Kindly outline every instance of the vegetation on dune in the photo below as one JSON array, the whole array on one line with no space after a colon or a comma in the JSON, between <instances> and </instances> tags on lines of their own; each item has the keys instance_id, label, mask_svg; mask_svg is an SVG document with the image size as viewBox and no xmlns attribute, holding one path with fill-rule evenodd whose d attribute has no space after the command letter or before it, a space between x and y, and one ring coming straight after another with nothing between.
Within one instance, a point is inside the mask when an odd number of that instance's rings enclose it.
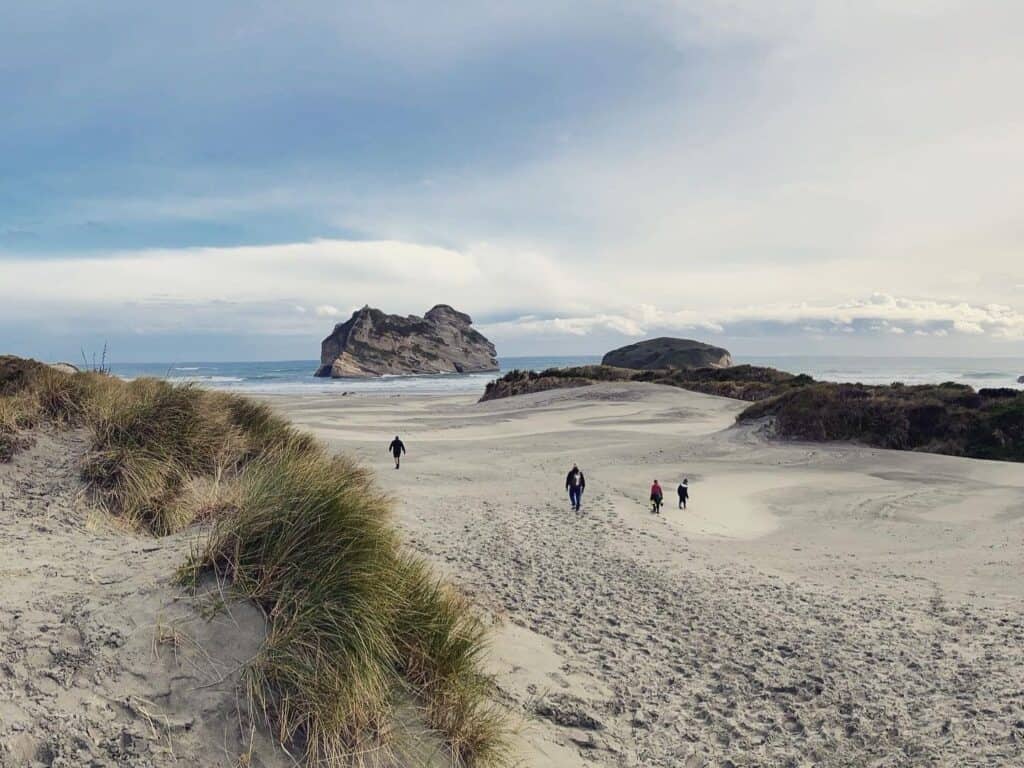
<instances>
[{"instance_id":1,"label":"vegetation on dune","mask_svg":"<svg viewBox=\"0 0 1024 768\"><path fill-rule=\"evenodd\" d=\"M749 401L760 401L813 383L815 379L805 374L797 375L771 368L746 365L738 365L725 368L673 369L661 371L640 371L634 376L633 381L647 381L714 395Z\"/></svg>"},{"instance_id":2,"label":"vegetation on dune","mask_svg":"<svg viewBox=\"0 0 1024 768\"><path fill-rule=\"evenodd\" d=\"M446 739L457 765L498 765L507 749L503 717L493 703L493 682L479 670L487 632L468 604L432 575L424 563L400 549L387 513L389 502L374 485L368 473L345 459L290 448L258 457L241 477L238 507L217 519L208 543L196 553L182 576L193 584L204 571L211 571L261 606L273 623L264 651L246 672L251 699L283 741L304 743L310 759L332 762L353 754L387 753L388 728L396 696L423 702L426 722Z\"/></svg>"},{"instance_id":3,"label":"vegetation on dune","mask_svg":"<svg viewBox=\"0 0 1024 768\"><path fill-rule=\"evenodd\" d=\"M125 382L102 373L65 373L34 362L0 357L0 460L23 448L32 428L42 422L85 427L91 443L81 470L96 498L114 514L153 534L169 534L202 519L212 522L209 537L182 569L181 578L195 586L207 571L262 608L268 620L268 635L261 653L244 671L251 708L263 716L281 741L303 749L312 765L373 764L386 761L392 746L391 720L396 701L418 703L425 722L448 746L453 766L503 765L509 750L505 717L494 701L494 682L481 670L487 632L467 601L433 575L426 563L404 551L389 517L390 504L367 471L347 459L329 456L311 436L296 430L267 406L238 396L148 379Z\"/></svg>"},{"instance_id":4,"label":"vegetation on dune","mask_svg":"<svg viewBox=\"0 0 1024 768\"><path fill-rule=\"evenodd\" d=\"M552 389L578 387L601 382L635 381L663 384L703 393L754 401L779 394L791 388L802 386L814 380L804 375L797 376L773 369L744 365L721 368L638 370L602 365L592 365L564 368L552 368L539 372L515 370L488 384L481 401L485 401Z\"/></svg>"},{"instance_id":5,"label":"vegetation on dune","mask_svg":"<svg viewBox=\"0 0 1024 768\"><path fill-rule=\"evenodd\" d=\"M817 382L811 376L746 365L723 368L677 369L637 371L605 366L589 366L546 370L542 372L513 371L489 384L481 401L560 388L575 387L610 381L651 382L754 403L738 416L740 423L770 417L777 437L817 441L855 441L883 448L924 451L979 458L1024 461L1024 392L1009 388L976 390L961 384L906 386L898 383L882 386Z\"/></svg>"},{"instance_id":6,"label":"vegetation on dune","mask_svg":"<svg viewBox=\"0 0 1024 768\"><path fill-rule=\"evenodd\" d=\"M883 448L924 451L988 459L1024 461L1024 392L1010 389L983 389L977 392L968 386L952 383L937 385L906 386L898 384L883 386L823 383L818 382L750 406L737 417L742 422L768 417L772 419L774 431L781 437L817 441L852 440Z\"/></svg>"},{"instance_id":7,"label":"vegetation on dune","mask_svg":"<svg viewBox=\"0 0 1024 768\"><path fill-rule=\"evenodd\" d=\"M480 400L482 402L555 389L581 387L600 382L619 381L630 381L638 372L632 370L599 365L562 368L550 368L540 372L516 369L488 383Z\"/></svg>"}]
</instances>

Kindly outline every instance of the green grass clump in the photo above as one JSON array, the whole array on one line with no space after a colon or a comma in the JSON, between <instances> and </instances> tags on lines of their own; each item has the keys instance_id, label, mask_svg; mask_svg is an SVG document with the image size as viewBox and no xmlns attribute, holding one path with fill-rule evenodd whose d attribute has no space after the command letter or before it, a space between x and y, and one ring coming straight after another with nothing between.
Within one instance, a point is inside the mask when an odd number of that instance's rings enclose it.
<instances>
[{"instance_id":1,"label":"green grass clump","mask_svg":"<svg viewBox=\"0 0 1024 768\"><path fill-rule=\"evenodd\" d=\"M30 430L46 420L62 425L82 424L86 404L104 377L88 374L72 376L37 362L9 356L0 356L0 461L10 461L14 454L32 443Z\"/></svg>"},{"instance_id":2,"label":"green grass clump","mask_svg":"<svg viewBox=\"0 0 1024 768\"><path fill-rule=\"evenodd\" d=\"M326 758L371 747L387 723L390 698L389 666L395 652L389 627L397 596L387 567L397 544L385 514L386 501L373 487L367 473L344 460L287 450L255 461L241 479L239 510L217 520L205 549L194 559L194 568L208 567L233 584L235 590L262 606L272 625L263 653L247 672L251 695L272 722L281 741L305 740L311 755Z\"/></svg>"},{"instance_id":3,"label":"green grass clump","mask_svg":"<svg viewBox=\"0 0 1024 768\"><path fill-rule=\"evenodd\" d=\"M245 458L252 458L272 450L279 450L285 447L291 448L300 453L321 451L321 449L312 435L295 429L288 421L275 414L268 404L255 401L235 394L223 393L207 393L213 402L226 409L229 422L244 432L246 443Z\"/></svg>"},{"instance_id":4,"label":"green grass clump","mask_svg":"<svg viewBox=\"0 0 1024 768\"><path fill-rule=\"evenodd\" d=\"M389 727L396 698L408 695L421 704L426 722L446 740L454 765L498 765L507 751L504 722L493 702L493 683L479 670L487 634L467 603L436 581L423 563L402 552L390 521L390 504L365 470L346 460L289 447L256 459L241 476L238 509L217 519L207 545L196 553L183 575L194 584L203 571L212 571L265 610L271 628L264 650L245 673L251 699L282 741L303 744L310 761L343 766L356 755L389 755Z\"/></svg>"},{"instance_id":5,"label":"green grass clump","mask_svg":"<svg viewBox=\"0 0 1024 768\"><path fill-rule=\"evenodd\" d=\"M92 447L83 464L83 474L106 507L132 524L158 535L168 534L191 523L190 514L174 501L190 477L213 475L226 469L234 470L244 449L244 436L230 421L226 410L218 407L206 391L187 385L178 386L152 379L139 379L131 382L118 382L99 393L89 404L87 422L92 435Z\"/></svg>"},{"instance_id":6,"label":"green grass clump","mask_svg":"<svg viewBox=\"0 0 1024 768\"><path fill-rule=\"evenodd\" d=\"M494 702L494 681L481 671L488 633L484 624L473 611L467 599L434 575L422 560L406 556L399 564L403 594L396 620L396 640L399 652L399 668L417 699L426 702L427 723L445 736L457 765L502 765L508 756L508 733L506 716Z\"/></svg>"}]
</instances>

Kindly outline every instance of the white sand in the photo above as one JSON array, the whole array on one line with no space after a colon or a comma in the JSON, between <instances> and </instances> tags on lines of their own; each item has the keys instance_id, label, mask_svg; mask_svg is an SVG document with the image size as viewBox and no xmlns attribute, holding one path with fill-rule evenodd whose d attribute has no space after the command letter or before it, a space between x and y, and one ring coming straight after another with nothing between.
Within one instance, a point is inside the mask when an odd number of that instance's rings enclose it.
<instances>
[{"instance_id":1,"label":"white sand","mask_svg":"<svg viewBox=\"0 0 1024 768\"><path fill-rule=\"evenodd\" d=\"M1024 765L1024 466L847 446L766 443L753 429L731 426L743 403L651 385L620 384L537 394L479 405L466 398L350 397L275 398L278 408L337 448L362 456L396 497L398 514L410 540L500 618L492 661L509 704L526 717L526 765L744 766L749 765ZM573 461L580 463L588 482L582 515L571 513L562 484ZM646 499L652 479L661 480L669 502L661 518L650 514ZM385 447L399 433L410 449L400 471L394 471ZM691 482L690 510L676 510L675 486L684 474Z\"/></svg>"},{"instance_id":2,"label":"white sand","mask_svg":"<svg viewBox=\"0 0 1024 768\"><path fill-rule=\"evenodd\" d=\"M765 443L754 430L731 426L742 403L635 383L561 391L479 405L466 398L352 397L273 398L278 408L337 448L361 455L395 496L398 518L410 542L459 582L496 620L492 665L508 706L521 715L524 766L1024 766L1024 466L853 447ZM49 434L0 473L0 766L283 766L293 764L238 712L238 668L257 651L265 627L257 611L237 603L210 623L170 580L198 532L155 541L111 529L82 503L77 468L81 437ZM588 484L582 514L571 513L562 483L573 460L585 470ZM657 476L670 502L660 518L648 513L647 490ZM410 448L401 471L394 471L385 448L397 432ZM684 473L691 481L691 509L675 510L674 487Z\"/></svg>"},{"instance_id":3,"label":"white sand","mask_svg":"<svg viewBox=\"0 0 1024 768\"><path fill-rule=\"evenodd\" d=\"M294 765L259 729L253 729L238 705L238 669L258 651L265 631L262 615L248 603L233 603L209 621L171 580L190 549L187 535L156 540L113 529L82 500L78 463L85 441L74 433L42 434L33 448L0 467L0 687L0 767L51 766L55 768L125 766L237 766L250 751L260 756L250 765L277 768Z\"/></svg>"}]
</instances>

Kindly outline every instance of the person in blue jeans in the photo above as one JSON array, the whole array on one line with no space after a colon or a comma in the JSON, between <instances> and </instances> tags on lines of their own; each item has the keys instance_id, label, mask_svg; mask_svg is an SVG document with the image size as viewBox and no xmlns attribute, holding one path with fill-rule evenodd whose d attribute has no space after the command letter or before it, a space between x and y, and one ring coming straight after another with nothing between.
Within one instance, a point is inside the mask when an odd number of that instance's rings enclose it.
<instances>
[{"instance_id":1,"label":"person in blue jeans","mask_svg":"<svg viewBox=\"0 0 1024 768\"><path fill-rule=\"evenodd\" d=\"M572 468L566 476L566 488L568 491L571 504L574 511L580 511L582 495L585 488L585 476L575 463Z\"/></svg>"}]
</instances>

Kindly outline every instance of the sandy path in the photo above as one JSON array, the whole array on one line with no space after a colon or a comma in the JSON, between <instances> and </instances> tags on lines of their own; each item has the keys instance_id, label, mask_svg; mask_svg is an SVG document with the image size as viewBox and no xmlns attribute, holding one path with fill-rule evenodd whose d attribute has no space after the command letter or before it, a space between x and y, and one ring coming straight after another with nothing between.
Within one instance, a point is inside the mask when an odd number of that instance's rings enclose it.
<instances>
[{"instance_id":1,"label":"sandy path","mask_svg":"<svg viewBox=\"0 0 1024 768\"><path fill-rule=\"evenodd\" d=\"M528 765L742 766L747 765L1021 765L1024 759L1024 466L842 446L767 445L752 430L731 428L739 403L651 385L604 385L477 405L464 398L277 398L277 407L339 448L364 456L399 500L398 513L411 541L507 621L498 633L493 662L509 702L530 720L524 738ZM655 476L671 491L684 472L691 479L692 508L655 517L646 510L646 490ZM583 468L589 481L582 515L571 513L561 485L573 460ZM385 447L397 432L411 450L400 472L390 468Z\"/></svg>"}]
</instances>

